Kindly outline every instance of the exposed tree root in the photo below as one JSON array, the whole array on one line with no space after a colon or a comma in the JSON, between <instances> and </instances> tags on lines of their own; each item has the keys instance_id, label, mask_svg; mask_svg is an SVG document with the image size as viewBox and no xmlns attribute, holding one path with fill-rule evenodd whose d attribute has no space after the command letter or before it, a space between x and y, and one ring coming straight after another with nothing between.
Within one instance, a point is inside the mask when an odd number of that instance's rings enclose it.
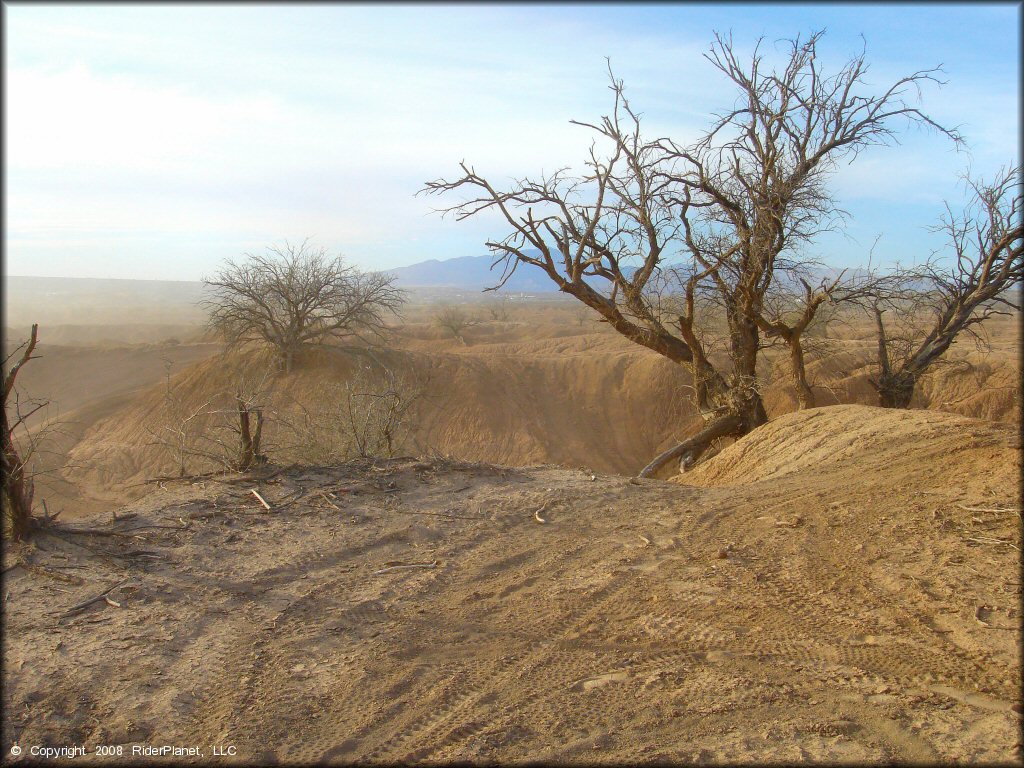
<instances>
[{"instance_id":1,"label":"exposed tree root","mask_svg":"<svg viewBox=\"0 0 1024 768\"><path fill-rule=\"evenodd\" d=\"M740 431L744 422L739 415L730 415L721 418L711 423L695 435L657 456L639 472L638 477L649 478L659 469L670 461L689 453L694 461L708 448L713 441L722 437L733 435Z\"/></svg>"}]
</instances>

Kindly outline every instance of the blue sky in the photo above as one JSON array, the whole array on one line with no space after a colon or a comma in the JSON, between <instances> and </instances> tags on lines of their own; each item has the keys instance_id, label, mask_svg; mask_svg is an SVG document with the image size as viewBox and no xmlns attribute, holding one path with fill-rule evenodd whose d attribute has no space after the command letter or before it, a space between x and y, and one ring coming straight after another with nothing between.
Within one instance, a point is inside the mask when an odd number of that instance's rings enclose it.
<instances>
[{"instance_id":1,"label":"blue sky","mask_svg":"<svg viewBox=\"0 0 1024 768\"><path fill-rule=\"evenodd\" d=\"M223 260L271 243L308 237L368 269L484 253L483 241L505 234L498 221L487 217L460 223L430 212L440 201L413 195L429 179L455 175L463 157L495 182L581 162L591 137L569 119L595 120L609 108L604 58L608 56L650 132L687 140L706 128L713 112L731 105L734 97L703 57L715 31L731 32L739 50L748 51L760 35L771 41L824 28L823 59L839 66L867 40L870 82L881 87L912 71L943 64L948 86L924 90L921 107L942 123L961 126L970 150L957 153L946 139L915 129L901 135L902 146L871 148L833 179L837 198L851 215L844 232L825 235L817 242L820 254L837 267L860 263L878 234L877 258L908 260L940 245L926 230L940 213L942 201L963 199L957 175L967 170L990 177L1001 166L1019 162L1019 4L918 4L386 5L33 5L5 4L5 269L8 274L197 280Z\"/></svg>"}]
</instances>

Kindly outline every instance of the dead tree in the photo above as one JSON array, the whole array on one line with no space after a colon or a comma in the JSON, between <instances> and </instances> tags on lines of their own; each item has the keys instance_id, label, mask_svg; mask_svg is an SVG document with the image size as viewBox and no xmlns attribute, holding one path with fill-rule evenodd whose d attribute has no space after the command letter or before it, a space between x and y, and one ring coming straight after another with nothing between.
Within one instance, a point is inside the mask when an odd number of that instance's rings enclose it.
<instances>
[{"instance_id":1,"label":"dead tree","mask_svg":"<svg viewBox=\"0 0 1024 768\"><path fill-rule=\"evenodd\" d=\"M441 329L465 345L466 341L463 334L466 329L477 324L477 320L472 318L461 308L457 306L444 306L439 310L434 319L435 324Z\"/></svg>"},{"instance_id":2,"label":"dead tree","mask_svg":"<svg viewBox=\"0 0 1024 768\"><path fill-rule=\"evenodd\" d=\"M952 253L948 258L936 253L919 267L897 268L889 278L888 290L873 292L865 304L875 319L877 343L877 373L871 380L881 407L908 408L919 380L946 352L960 334L977 337L977 332L988 319L1022 309L1019 298L1012 293L1024 281L1024 227L1022 221L1021 169L1016 167L1001 171L993 183L966 178L971 200L957 213L948 206L935 230L946 234ZM895 321L885 321L885 312L898 316Z\"/></svg>"},{"instance_id":3,"label":"dead tree","mask_svg":"<svg viewBox=\"0 0 1024 768\"><path fill-rule=\"evenodd\" d=\"M736 56L731 40L717 36L706 59L735 85L737 106L719 117L710 131L694 145L681 146L668 137L649 141L641 137L640 119L625 97L623 84L610 73L614 104L611 114L594 123L575 122L596 135L582 175L573 177L566 168L537 179L523 178L501 191L463 161L461 178L428 182L424 193L468 193L468 199L444 210L461 220L485 211L497 211L511 230L506 238L486 243L504 269L501 285L521 263L541 269L562 290L590 307L623 336L691 369L698 409L707 421L703 431L658 456L640 474L648 476L668 461L688 454L693 461L719 437L739 437L768 420L758 387L757 364L763 344L764 298L776 279L777 261L799 244L806 245L841 216L827 183L840 159L853 159L868 146L892 141L900 123L932 126L959 143L959 134L942 127L904 100L908 92L936 79L936 70L920 71L899 79L879 94L864 93L866 67L863 51L832 75L820 71L817 56L818 34L788 42L781 69L766 66L757 48L745 64ZM721 369L711 362L711 350L702 340L700 307L713 306L724 314L728 329L728 366ZM678 281L680 313L669 323L649 299L653 279L670 268ZM599 154L596 141L608 148Z\"/></svg>"},{"instance_id":4,"label":"dead tree","mask_svg":"<svg viewBox=\"0 0 1024 768\"><path fill-rule=\"evenodd\" d=\"M239 456L234 469L242 472L246 471L257 463L263 463L267 462L267 457L260 452L262 436L263 420L263 408L253 406L243 398L241 392L235 394L239 423Z\"/></svg>"},{"instance_id":5,"label":"dead tree","mask_svg":"<svg viewBox=\"0 0 1024 768\"><path fill-rule=\"evenodd\" d=\"M3 499L6 516L9 522L12 540L19 541L29 536L32 528L32 512L34 493L34 484L31 476L26 470L27 456L23 456L17 444L16 433L29 417L46 406L46 401L33 402L24 414L18 404L15 387L17 375L26 363L37 356L33 356L38 340L38 324L32 324L29 340L18 346L4 361L4 366L7 371L4 378L3 389L2 430L3 438L2 459L3 481ZM21 352L16 362L11 367L10 362Z\"/></svg>"},{"instance_id":6,"label":"dead tree","mask_svg":"<svg viewBox=\"0 0 1024 768\"><path fill-rule=\"evenodd\" d=\"M507 295L501 297L487 305L488 315L492 321L504 323L510 321L510 310L509 312L510 300Z\"/></svg>"},{"instance_id":7,"label":"dead tree","mask_svg":"<svg viewBox=\"0 0 1024 768\"><path fill-rule=\"evenodd\" d=\"M789 355L790 374L796 391L799 409L814 408L816 403L813 390L807 378L803 338L806 331L815 317L820 306L830 300L842 277L829 282L823 282L815 288L804 278L799 279L804 291L798 311L788 314L776 310L769 318L766 306L755 317L759 328L770 338L778 338L786 345Z\"/></svg>"},{"instance_id":8,"label":"dead tree","mask_svg":"<svg viewBox=\"0 0 1024 768\"><path fill-rule=\"evenodd\" d=\"M298 246L270 247L265 255L246 254L244 262L229 260L215 276L203 281L213 293L200 303L210 312L210 327L224 336L230 347L253 340L266 342L277 349L284 372L292 371L296 354L306 346L325 343L329 339L379 336L384 332L386 315L397 313L404 300L404 292L394 286L396 277L385 273L364 273L344 263L341 257L329 258L325 248L310 248L307 241Z\"/></svg>"}]
</instances>

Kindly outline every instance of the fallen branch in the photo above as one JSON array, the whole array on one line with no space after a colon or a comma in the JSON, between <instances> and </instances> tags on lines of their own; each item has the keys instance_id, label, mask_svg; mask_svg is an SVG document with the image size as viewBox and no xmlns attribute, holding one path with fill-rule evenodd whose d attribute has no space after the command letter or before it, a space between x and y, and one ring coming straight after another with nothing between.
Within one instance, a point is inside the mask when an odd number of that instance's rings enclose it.
<instances>
[{"instance_id":1,"label":"fallen branch","mask_svg":"<svg viewBox=\"0 0 1024 768\"><path fill-rule=\"evenodd\" d=\"M334 504L328 497L326 493L320 491L319 494L324 500L327 504L333 508L338 511L342 511L341 508Z\"/></svg>"},{"instance_id":2,"label":"fallen branch","mask_svg":"<svg viewBox=\"0 0 1024 768\"><path fill-rule=\"evenodd\" d=\"M266 501L259 493L256 489L252 489L251 492L261 503L269 512L272 508Z\"/></svg>"},{"instance_id":3,"label":"fallen branch","mask_svg":"<svg viewBox=\"0 0 1024 768\"><path fill-rule=\"evenodd\" d=\"M27 571L59 581L72 584L79 585L85 584L85 580L76 576L57 573L45 567L28 563L21 563L22 567Z\"/></svg>"},{"instance_id":4,"label":"fallen branch","mask_svg":"<svg viewBox=\"0 0 1024 768\"><path fill-rule=\"evenodd\" d=\"M101 550L84 544L74 538L67 537L58 532L58 529L45 529L40 532L53 536L69 543L93 553L103 560L115 567L124 567L112 558L123 558L123 556L108 550Z\"/></svg>"},{"instance_id":5,"label":"fallen branch","mask_svg":"<svg viewBox=\"0 0 1024 768\"><path fill-rule=\"evenodd\" d=\"M743 424L743 420L739 416L731 415L716 420L695 435L659 455L640 471L637 477L642 478L649 478L659 469L670 461L683 455L690 453L694 462L707 449L714 440L735 434Z\"/></svg>"},{"instance_id":6,"label":"fallen branch","mask_svg":"<svg viewBox=\"0 0 1024 768\"><path fill-rule=\"evenodd\" d=\"M418 568L433 568L438 565L438 561L434 560L433 562L427 563L400 564L387 567L375 571L374 574L380 574L396 570Z\"/></svg>"},{"instance_id":7,"label":"fallen branch","mask_svg":"<svg viewBox=\"0 0 1024 768\"><path fill-rule=\"evenodd\" d=\"M225 475L234 474L233 470L215 470L207 473L178 476L159 476L151 478L142 482L133 484L126 487L136 487L147 484L178 481L192 481L210 478L220 475Z\"/></svg>"},{"instance_id":8,"label":"fallen branch","mask_svg":"<svg viewBox=\"0 0 1024 768\"><path fill-rule=\"evenodd\" d=\"M1019 547L1008 541L993 538L983 537L968 537L966 540L984 544L988 543L997 544L1003 544L1011 547L1019 552L1021 551Z\"/></svg>"},{"instance_id":9,"label":"fallen branch","mask_svg":"<svg viewBox=\"0 0 1024 768\"><path fill-rule=\"evenodd\" d=\"M416 511L399 509L394 511L406 514L443 517L456 519L481 520L485 518L475 516L456 515L448 513L421 511Z\"/></svg>"},{"instance_id":10,"label":"fallen branch","mask_svg":"<svg viewBox=\"0 0 1024 768\"><path fill-rule=\"evenodd\" d=\"M965 511L978 512L1006 513L1010 512L1021 515L1021 509L1012 507L1004 508L972 507L958 504L957 506Z\"/></svg>"},{"instance_id":11,"label":"fallen branch","mask_svg":"<svg viewBox=\"0 0 1024 768\"><path fill-rule=\"evenodd\" d=\"M117 531L93 528L89 527L81 527L55 526L54 530L67 533L95 535L111 537L116 537L129 538L133 537L129 531Z\"/></svg>"},{"instance_id":12,"label":"fallen branch","mask_svg":"<svg viewBox=\"0 0 1024 768\"><path fill-rule=\"evenodd\" d=\"M128 582L130 580L123 580L108 588L98 595L81 602L73 606L63 613L58 619L62 619L96 603L101 602L109 602L119 607L119 605L107 599L107 595L114 590Z\"/></svg>"}]
</instances>

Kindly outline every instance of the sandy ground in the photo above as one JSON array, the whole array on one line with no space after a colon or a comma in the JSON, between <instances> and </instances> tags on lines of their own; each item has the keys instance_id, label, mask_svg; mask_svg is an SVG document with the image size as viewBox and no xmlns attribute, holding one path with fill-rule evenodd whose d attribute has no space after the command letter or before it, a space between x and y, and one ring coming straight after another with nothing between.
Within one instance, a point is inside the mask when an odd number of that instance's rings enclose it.
<instances>
[{"instance_id":1,"label":"sandy ground","mask_svg":"<svg viewBox=\"0 0 1024 768\"><path fill-rule=\"evenodd\" d=\"M443 761L560 762L1020 761L1020 434L1015 427L939 413L846 406L783 416L672 483L548 467L520 468L413 459L318 468L267 468L265 475L168 484L118 512L73 522L103 534L59 532L5 553L4 745L101 745L197 747L210 763L215 746L246 763ZM110 601L70 609L109 588ZM271 504L268 512L250 491L254 488Z\"/></svg>"}]
</instances>

